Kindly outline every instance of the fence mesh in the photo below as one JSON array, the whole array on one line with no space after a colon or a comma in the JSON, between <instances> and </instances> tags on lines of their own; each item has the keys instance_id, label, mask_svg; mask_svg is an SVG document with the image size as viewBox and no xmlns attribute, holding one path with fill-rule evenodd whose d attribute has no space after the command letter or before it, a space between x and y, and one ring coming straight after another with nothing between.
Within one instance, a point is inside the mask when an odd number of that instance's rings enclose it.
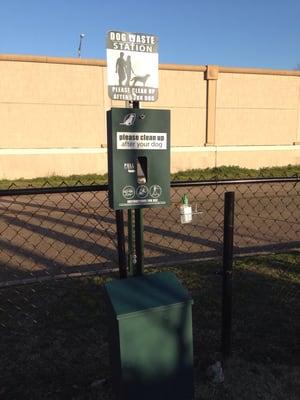
<instances>
[{"instance_id":1,"label":"fence mesh","mask_svg":"<svg viewBox=\"0 0 300 400\"><path fill-rule=\"evenodd\" d=\"M299 183L295 182L277 181L263 182L259 182L230 183L232 184L191 186L186 185L173 187L172 194L172 204L170 208L161 210L149 209L145 212L146 227L145 228L146 260L154 263L159 260L164 261L190 260L194 258L215 257L222 257L224 192L229 191L234 191L236 200L235 209L235 226L234 251L235 255L239 255L293 248L299 246L300 228L300 210ZM181 198L186 193L195 213L192 223L180 225L179 205Z\"/></svg>"},{"instance_id":2,"label":"fence mesh","mask_svg":"<svg viewBox=\"0 0 300 400\"><path fill-rule=\"evenodd\" d=\"M117 261L116 246L116 236L114 214L107 206L107 191L92 192L56 193L21 195L0 198L0 222L1 252L0 284L5 285L19 281L79 273L101 269L111 266L116 266Z\"/></svg>"},{"instance_id":3,"label":"fence mesh","mask_svg":"<svg viewBox=\"0 0 300 400\"><path fill-rule=\"evenodd\" d=\"M224 191L235 191L236 196L235 219L235 254L238 255L298 247L299 241L299 183L290 181L262 182L253 183L209 184L197 186L181 185L173 185L171 196L172 202L170 207L163 209L145 209L145 264L168 263L199 258L218 257L222 256L223 214ZM100 272L106 267L117 267L115 215L108 207L107 194L105 189L87 192L51 193L6 196L0 198L0 287L26 280L90 272ZM179 205L183 194L187 194L195 212L192 223L180 225Z\"/></svg>"},{"instance_id":4,"label":"fence mesh","mask_svg":"<svg viewBox=\"0 0 300 400\"><path fill-rule=\"evenodd\" d=\"M106 186L81 190L77 188L53 192L47 190L0 192L0 329L3 339L0 346L2 361L0 371L4 384L5 398L16 398L9 388L9 382L17 374L18 381L39 378L39 382L52 379L57 382L65 379L74 382L89 378L84 374L99 375L99 364L105 371L108 358L106 344L106 327L103 321L102 282L102 273L117 267L118 260L116 239L115 214L108 207ZM238 303L250 305L257 312L239 316L236 327L236 347L247 349L247 332L255 335L258 331L268 350L268 335L272 332L274 343L283 349L280 353L282 357L287 341L282 342L280 334L271 325L277 323L286 326L296 312L299 300L297 283L291 284L288 278L295 275L299 277L299 265L295 259L281 258L276 252L300 253L300 210L299 181L295 179L185 183L173 183L171 190L171 205L166 209L144 209L144 221L145 265L158 265L175 264L200 260L199 269L203 259L215 259L220 266L222 254L224 192L235 191L235 222L234 255L268 254L262 266L259 261L251 260L241 268L238 259L235 264L234 292ZM180 224L180 200L186 193L195 213L191 224ZM212 286L217 299L212 301L220 302L220 278L214 265L211 274L206 266L205 274L209 274L208 282L215 282ZM60 385L62 392L54 395L56 388L49 388L49 398L72 398L73 385L68 385L65 393ZM87 373L80 368L67 368L66 364L80 362L90 365ZM72 278L91 274L99 276L94 282ZM253 287L263 288L265 296L259 298L258 292L248 288ZM262 329L265 319L271 321L269 329ZM207 320L206 335L214 337L211 330ZM44 370L40 371L40 354L42 350ZM285 307L285 318L278 308L279 303ZM35 371L27 372L32 358ZM89 352L83 355L82 347L86 343ZM266 303L272 303L273 316ZM75 352L66 354L63 346ZM245 311L242 307L236 310L237 315ZM45 369L45 356L50 365ZM14 358L19 367L15 372ZM29 393L22 398L33 398ZM125 230L128 226L125 212ZM66 371L74 375L65 377ZM35 397L40 398L36 388ZM294 340L288 335L289 343ZM221 317L217 312L215 319ZM43 353L42 349L50 349Z\"/></svg>"}]
</instances>

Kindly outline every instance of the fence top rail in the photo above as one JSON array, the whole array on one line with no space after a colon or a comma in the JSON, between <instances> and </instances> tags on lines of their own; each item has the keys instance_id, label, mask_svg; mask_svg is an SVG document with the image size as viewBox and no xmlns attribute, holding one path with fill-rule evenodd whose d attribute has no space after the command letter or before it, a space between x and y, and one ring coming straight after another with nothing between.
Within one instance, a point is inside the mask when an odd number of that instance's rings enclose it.
<instances>
[{"instance_id":1,"label":"fence top rail","mask_svg":"<svg viewBox=\"0 0 300 400\"><path fill-rule=\"evenodd\" d=\"M173 181L171 184L172 187L199 186L221 185L225 185L236 184L234 185L242 184L246 184L269 183L293 182L300 182L300 176L299 175L291 177L281 177L263 178L265 177L260 178L228 179L223 179L217 180L219 179L192 181Z\"/></svg>"},{"instance_id":2,"label":"fence top rail","mask_svg":"<svg viewBox=\"0 0 300 400\"><path fill-rule=\"evenodd\" d=\"M108 191L108 184L95 184L91 185L79 185L71 186L49 187L42 187L36 188L32 187L24 188L16 188L0 189L0 197L16 196L23 195L55 194L56 193L70 193L87 192ZM205 186L228 185L267 183L275 183L294 182L296 183L300 181L300 176L295 176L291 177L262 178L231 179L211 180L186 181L171 181L171 187Z\"/></svg>"},{"instance_id":3,"label":"fence top rail","mask_svg":"<svg viewBox=\"0 0 300 400\"><path fill-rule=\"evenodd\" d=\"M35 187L22 188L0 189L0 197L11 196L26 195L30 195L35 194L33 195L43 194L66 193L89 192L104 191L108 191L108 184L95 184L93 185L81 185L71 186L49 187L45 187L33 188Z\"/></svg>"}]
</instances>

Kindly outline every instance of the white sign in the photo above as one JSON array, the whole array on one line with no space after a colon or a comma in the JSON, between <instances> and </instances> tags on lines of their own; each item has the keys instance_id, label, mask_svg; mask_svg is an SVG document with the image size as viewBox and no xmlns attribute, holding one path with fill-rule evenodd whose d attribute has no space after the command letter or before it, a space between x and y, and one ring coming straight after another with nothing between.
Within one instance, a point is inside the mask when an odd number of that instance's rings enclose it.
<instances>
[{"instance_id":1,"label":"white sign","mask_svg":"<svg viewBox=\"0 0 300 400\"><path fill-rule=\"evenodd\" d=\"M144 150L142 149L151 150L167 150L167 133L138 132L117 132L117 150L126 150L130 149L135 150Z\"/></svg>"},{"instance_id":2,"label":"white sign","mask_svg":"<svg viewBox=\"0 0 300 400\"><path fill-rule=\"evenodd\" d=\"M157 36L143 33L133 33L114 31L109 31L107 38L107 71L108 93L110 98L114 100L133 101L142 101L147 102L156 101L158 97L158 40Z\"/></svg>"}]
</instances>

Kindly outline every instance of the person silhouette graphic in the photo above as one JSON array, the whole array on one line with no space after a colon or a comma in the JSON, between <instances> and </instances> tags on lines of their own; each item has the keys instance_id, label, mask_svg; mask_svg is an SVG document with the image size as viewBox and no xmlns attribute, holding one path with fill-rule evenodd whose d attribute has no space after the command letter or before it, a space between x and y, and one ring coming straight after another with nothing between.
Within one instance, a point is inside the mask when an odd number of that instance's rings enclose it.
<instances>
[{"instance_id":1,"label":"person silhouette graphic","mask_svg":"<svg viewBox=\"0 0 300 400\"><path fill-rule=\"evenodd\" d=\"M130 86L131 74L132 72L134 75L134 72L132 68L131 60L131 56L127 56L126 63L126 76L127 74L126 85L129 86Z\"/></svg>"},{"instance_id":2,"label":"person silhouette graphic","mask_svg":"<svg viewBox=\"0 0 300 400\"><path fill-rule=\"evenodd\" d=\"M122 86L123 84L123 82L126 78L126 63L124 59L124 53L122 52L120 52L120 57L117 59L116 64L116 73L118 74L119 78L119 85Z\"/></svg>"}]
</instances>

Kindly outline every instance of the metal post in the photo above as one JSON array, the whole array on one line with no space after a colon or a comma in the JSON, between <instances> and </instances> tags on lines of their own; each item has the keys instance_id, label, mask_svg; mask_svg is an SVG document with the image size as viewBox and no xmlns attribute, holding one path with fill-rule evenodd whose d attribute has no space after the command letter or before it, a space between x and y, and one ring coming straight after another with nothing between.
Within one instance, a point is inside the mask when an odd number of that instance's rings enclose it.
<instances>
[{"instance_id":1,"label":"metal post","mask_svg":"<svg viewBox=\"0 0 300 400\"><path fill-rule=\"evenodd\" d=\"M221 348L223 359L225 359L231 355L231 341L232 319L232 275L233 253L234 222L234 204L235 192L225 192L224 213L224 232L223 251L222 292L222 341Z\"/></svg>"},{"instance_id":2,"label":"metal post","mask_svg":"<svg viewBox=\"0 0 300 400\"><path fill-rule=\"evenodd\" d=\"M134 276L134 268L136 263L135 244L134 235L134 231L133 214L131 209L128 209L128 215L127 213L128 221L128 269L130 274Z\"/></svg>"},{"instance_id":3,"label":"metal post","mask_svg":"<svg viewBox=\"0 0 300 400\"><path fill-rule=\"evenodd\" d=\"M144 239L143 235L144 233L143 214L143 210L141 209L135 209L135 236L136 258L136 265L134 271L134 275L139 276L137 275L142 275L144 271Z\"/></svg>"},{"instance_id":4,"label":"metal post","mask_svg":"<svg viewBox=\"0 0 300 400\"><path fill-rule=\"evenodd\" d=\"M127 276L127 264L125 248L125 244L124 225L124 217L123 210L116 210L116 215L117 237L118 250L119 266L119 273L120 279L126 278Z\"/></svg>"},{"instance_id":5,"label":"metal post","mask_svg":"<svg viewBox=\"0 0 300 400\"><path fill-rule=\"evenodd\" d=\"M82 32L80 35L80 38L78 50L78 57L81 58L81 54L82 40L85 36L84 32L83 34Z\"/></svg>"},{"instance_id":6,"label":"metal post","mask_svg":"<svg viewBox=\"0 0 300 400\"><path fill-rule=\"evenodd\" d=\"M134 276L142 275L144 271L144 233L143 214L143 210L141 209L135 209L135 241L136 261L136 265L134 265L133 274ZM138 109L140 108L139 103L138 101L133 101L132 104L133 109Z\"/></svg>"}]
</instances>

